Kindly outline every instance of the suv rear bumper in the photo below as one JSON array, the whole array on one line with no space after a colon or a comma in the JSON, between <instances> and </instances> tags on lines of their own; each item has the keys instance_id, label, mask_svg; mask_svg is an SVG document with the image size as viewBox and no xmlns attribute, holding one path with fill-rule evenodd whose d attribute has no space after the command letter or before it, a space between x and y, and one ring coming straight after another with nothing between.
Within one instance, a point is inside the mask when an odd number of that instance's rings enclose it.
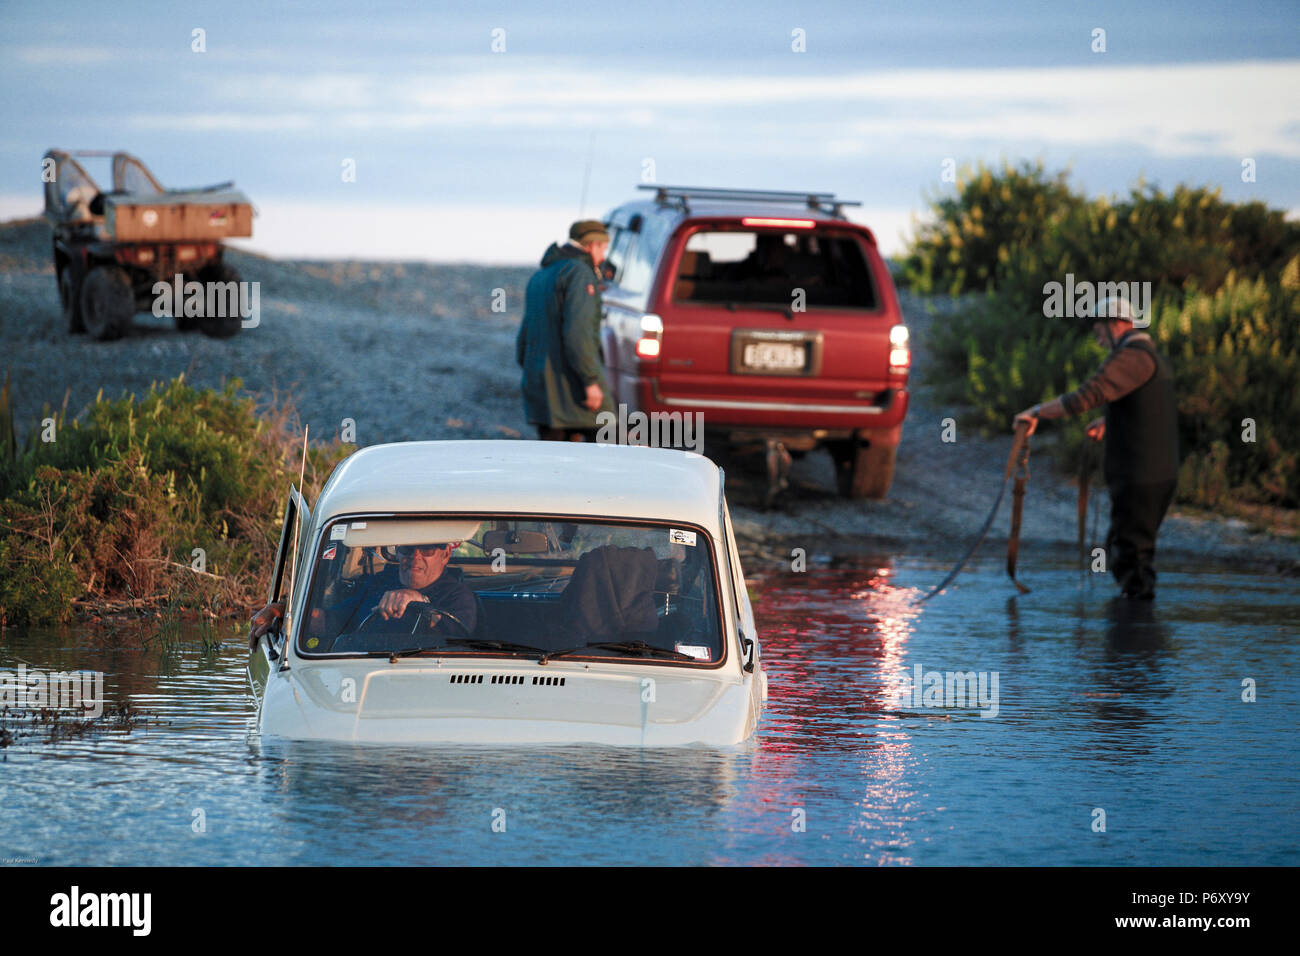
<instances>
[{"instance_id":1,"label":"suv rear bumper","mask_svg":"<svg viewBox=\"0 0 1300 956\"><path fill-rule=\"evenodd\" d=\"M797 437L805 436L817 443L825 439L855 436L876 444L897 445L908 406L908 392L905 386L881 390L882 400L870 404L860 403L811 402L725 398L679 398L661 393L658 379L641 379L632 386L636 408L647 413L700 413L703 417L704 427L711 431L729 431L753 436L762 435Z\"/></svg>"}]
</instances>

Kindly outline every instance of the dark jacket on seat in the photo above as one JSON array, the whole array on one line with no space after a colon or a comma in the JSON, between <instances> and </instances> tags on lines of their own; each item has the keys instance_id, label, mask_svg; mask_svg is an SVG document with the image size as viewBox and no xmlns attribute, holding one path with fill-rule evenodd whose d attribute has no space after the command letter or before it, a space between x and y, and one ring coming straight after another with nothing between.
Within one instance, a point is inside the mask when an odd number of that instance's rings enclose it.
<instances>
[{"instance_id":1,"label":"dark jacket on seat","mask_svg":"<svg viewBox=\"0 0 1300 956\"><path fill-rule=\"evenodd\" d=\"M573 643L644 639L655 634L659 623L653 593L660 565L653 549L606 545L583 554L561 596L559 623Z\"/></svg>"}]
</instances>

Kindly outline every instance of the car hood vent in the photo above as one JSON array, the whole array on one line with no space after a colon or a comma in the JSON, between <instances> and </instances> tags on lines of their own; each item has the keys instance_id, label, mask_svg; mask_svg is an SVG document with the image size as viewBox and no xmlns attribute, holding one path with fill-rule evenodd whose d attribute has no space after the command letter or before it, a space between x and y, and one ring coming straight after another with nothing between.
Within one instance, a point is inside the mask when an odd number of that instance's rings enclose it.
<instances>
[{"instance_id":1,"label":"car hood vent","mask_svg":"<svg viewBox=\"0 0 1300 956\"><path fill-rule=\"evenodd\" d=\"M492 685L519 685L530 684L534 686L551 686L556 687L565 686L567 678L560 676L534 676L530 678L519 674L492 674L487 682ZM485 683L485 675L481 673L475 674L451 674L448 683L455 685L475 684L480 685Z\"/></svg>"}]
</instances>

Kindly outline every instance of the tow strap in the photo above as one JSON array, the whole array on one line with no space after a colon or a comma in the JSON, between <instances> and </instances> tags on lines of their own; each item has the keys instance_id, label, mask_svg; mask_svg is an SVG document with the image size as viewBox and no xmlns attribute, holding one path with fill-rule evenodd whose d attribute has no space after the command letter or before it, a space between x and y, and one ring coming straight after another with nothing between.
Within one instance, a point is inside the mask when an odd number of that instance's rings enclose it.
<instances>
[{"instance_id":1,"label":"tow strap","mask_svg":"<svg viewBox=\"0 0 1300 956\"><path fill-rule=\"evenodd\" d=\"M1004 479L991 509L975 540L967 551L945 578L928 593L912 602L915 605L925 602L945 588L957 576L985 539L997 513L1008 483L1016 474L1011 534L1008 541L1007 566L1008 573L1022 594L1030 590L1015 580L1015 570L1018 551L1021 513L1025 486L1028 476L1027 464L1029 447L1028 424L1020 421L1016 425L1013 443L1004 474Z\"/></svg>"}]
</instances>

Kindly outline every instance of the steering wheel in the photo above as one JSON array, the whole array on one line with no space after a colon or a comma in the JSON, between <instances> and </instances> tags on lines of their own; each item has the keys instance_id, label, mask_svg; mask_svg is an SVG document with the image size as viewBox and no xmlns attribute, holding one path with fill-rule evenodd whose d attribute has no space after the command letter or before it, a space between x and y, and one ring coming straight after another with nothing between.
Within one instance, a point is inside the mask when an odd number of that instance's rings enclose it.
<instances>
[{"instance_id":1,"label":"steering wheel","mask_svg":"<svg viewBox=\"0 0 1300 956\"><path fill-rule=\"evenodd\" d=\"M472 636L469 628L454 613L425 601L410 601L399 621L405 621L408 616L413 618L409 634L414 635L419 628L421 620L427 616L430 620L436 615L450 620L463 632L462 636L467 638ZM378 618L377 609L371 611L356 628L356 633L369 633L376 629L370 627L372 621L390 623L392 619ZM437 624L430 625L430 630Z\"/></svg>"}]
</instances>

